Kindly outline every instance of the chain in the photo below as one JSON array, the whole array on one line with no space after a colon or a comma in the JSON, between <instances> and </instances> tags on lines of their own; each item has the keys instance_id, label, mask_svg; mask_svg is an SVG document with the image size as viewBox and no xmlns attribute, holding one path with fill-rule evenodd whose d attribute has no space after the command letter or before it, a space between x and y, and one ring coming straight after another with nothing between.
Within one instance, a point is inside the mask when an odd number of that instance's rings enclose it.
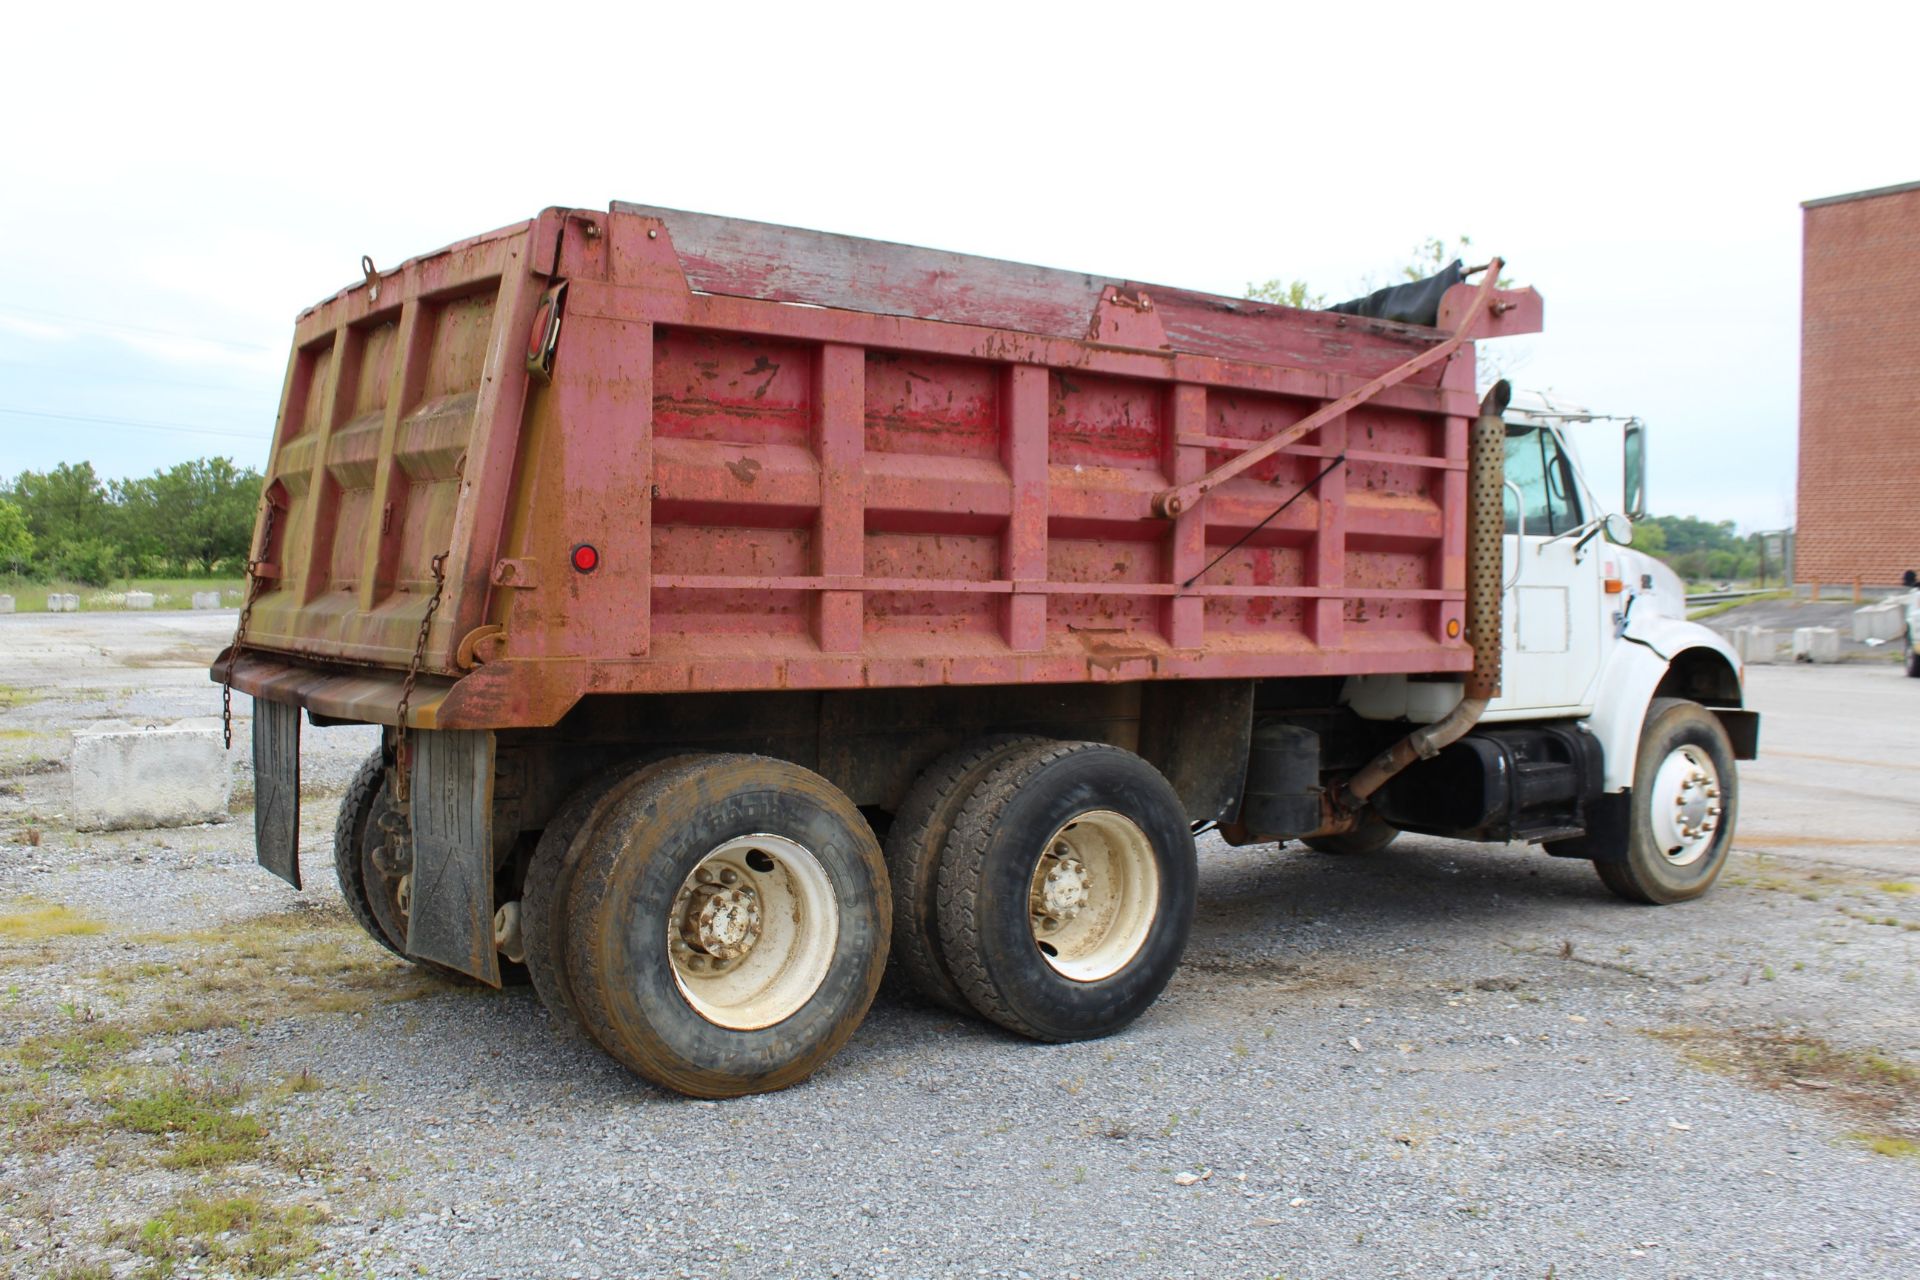
<instances>
[{"instance_id":1,"label":"chain","mask_svg":"<svg viewBox=\"0 0 1920 1280\"><path fill-rule=\"evenodd\" d=\"M222 724L224 748L230 751L232 744L232 697L233 677L246 637L252 610L264 580L257 570L271 549L278 506L268 500L266 510L260 557L249 557L246 563L248 582L247 594L240 612L234 637L230 647L226 674L223 681Z\"/></svg>"},{"instance_id":2,"label":"chain","mask_svg":"<svg viewBox=\"0 0 1920 1280\"><path fill-rule=\"evenodd\" d=\"M408 803L410 787L410 767L407 720L411 699L428 640L432 620L440 604L445 583L444 566L451 550L434 555L431 565L435 586L422 617L414 649L404 682L398 706L395 742L395 775L394 788L396 805L403 808Z\"/></svg>"}]
</instances>

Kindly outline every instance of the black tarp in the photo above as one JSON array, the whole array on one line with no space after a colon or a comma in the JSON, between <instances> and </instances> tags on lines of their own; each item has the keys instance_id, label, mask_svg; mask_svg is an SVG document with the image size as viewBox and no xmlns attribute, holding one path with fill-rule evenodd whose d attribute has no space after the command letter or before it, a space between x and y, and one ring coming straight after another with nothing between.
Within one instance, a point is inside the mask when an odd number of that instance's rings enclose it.
<instances>
[{"instance_id":1,"label":"black tarp","mask_svg":"<svg viewBox=\"0 0 1920 1280\"><path fill-rule=\"evenodd\" d=\"M1326 309L1334 312L1430 327L1437 325L1440 304L1445 291L1464 280L1463 261L1456 259L1434 276L1378 290L1362 298L1340 303Z\"/></svg>"}]
</instances>

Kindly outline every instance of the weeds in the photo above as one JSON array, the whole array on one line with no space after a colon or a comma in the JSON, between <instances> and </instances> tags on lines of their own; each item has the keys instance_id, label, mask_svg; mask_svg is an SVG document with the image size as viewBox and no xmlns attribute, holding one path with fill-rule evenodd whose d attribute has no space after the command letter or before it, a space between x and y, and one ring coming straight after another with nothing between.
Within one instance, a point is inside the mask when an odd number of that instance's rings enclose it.
<instances>
[{"instance_id":1,"label":"weeds","mask_svg":"<svg viewBox=\"0 0 1920 1280\"><path fill-rule=\"evenodd\" d=\"M169 1277L180 1261L199 1256L221 1273L245 1277L272 1277L311 1256L318 1247L308 1228L325 1220L323 1215L307 1206L271 1206L252 1196L235 1196L216 1199L190 1195L138 1227L125 1225L110 1230L109 1241L140 1252L150 1260L148 1276Z\"/></svg>"},{"instance_id":2,"label":"weeds","mask_svg":"<svg viewBox=\"0 0 1920 1280\"><path fill-rule=\"evenodd\" d=\"M1803 1089L1822 1099L1889 1128L1885 1136L1890 1143L1912 1143L1920 1133L1908 1130L1899 1118L1920 1101L1920 1067L1880 1050L1838 1048L1816 1037L1766 1028L1728 1029L1687 1027L1649 1032L1653 1037L1679 1046L1688 1063L1719 1074L1737 1075L1768 1089Z\"/></svg>"},{"instance_id":3,"label":"weeds","mask_svg":"<svg viewBox=\"0 0 1920 1280\"><path fill-rule=\"evenodd\" d=\"M1855 1133L1848 1136L1855 1140L1861 1142L1870 1150L1879 1155L1896 1158L1920 1158L1920 1143L1908 1138L1895 1135L1864 1133Z\"/></svg>"},{"instance_id":4,"label":"weeds","mask_svg":"<svg viewBox=\"0 0 1920 1280\"><path fill-rule=\"evenodd\" d=\"M105 931L106 925L60 904L29 903L0 915L0 939L16 942L37 942L59 937L95 935Z\"/></svg>"}]
</instances>

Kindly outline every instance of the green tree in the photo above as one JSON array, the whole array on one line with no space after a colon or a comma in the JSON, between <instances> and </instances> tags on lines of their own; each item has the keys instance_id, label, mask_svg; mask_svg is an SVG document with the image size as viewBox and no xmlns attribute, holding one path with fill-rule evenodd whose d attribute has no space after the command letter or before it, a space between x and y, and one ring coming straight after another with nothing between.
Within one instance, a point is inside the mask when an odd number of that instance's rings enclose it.
<instances>
[{"instance_id":1,"label":"green tree","mask_svg":"<svg viewBox=\"0 0 1920 1280\"><path fill-rule=\"evenodd\" d=\"M100 538L68 539L55 545L46 560L53 576L97 587L109 585L120 565L120 552L116 546Z\"/></svg>"},{"instance_id":2,"label":"green tree","mask_svg":"<svg viewBox=\"0 0 1920 1280\"><path fill-rule=\"evenodd\" d=\"M1261 283L1249 282L1245 296L1250 299L1298 309L1320 310L1328 304L1328 300L1324 294L1312 291L1304 280L1296 279L1288 281L1276 277Z\"/></svg>"},{"instance_id":3,"label":"green tree","mask_svg":"<svg viewBox=\"0 0 1920 1280\"><path fill-rule=\"evenodd\" d=\"M247 554L261 477L250 469L237 469L230 459L218 457L181 463L142 479L115 486L123 514L122 548L128 554L160 557L210 573L217 562L242 558Z\"/></svg>"},{"instance_id":4,"label":"green tree","mask_svg":"<svg viewBox=\"0 0 1920 1280\"><path fill-rule=\"evenodd\" d=\"M16 504L0 497L0 565L5 565L11 573L18 575L24 572L34 557L35 541L22 511Z\"/></svg>"},{"instance_id":5,"label":"green tree","mask_svg":"<svg viewBox=\"0 0 1920 1280\"><path fill-rule=\"evenodd\" d=\"M111 544L116 541L113 527L117 513L110 500L109 492L87 461L76 464L61 464L47 472L22 472L15 480L9 498L21 510L38 552L38 568L52 570L51 561L61 547L93 539Z\"/></svg>"}]
</instances>

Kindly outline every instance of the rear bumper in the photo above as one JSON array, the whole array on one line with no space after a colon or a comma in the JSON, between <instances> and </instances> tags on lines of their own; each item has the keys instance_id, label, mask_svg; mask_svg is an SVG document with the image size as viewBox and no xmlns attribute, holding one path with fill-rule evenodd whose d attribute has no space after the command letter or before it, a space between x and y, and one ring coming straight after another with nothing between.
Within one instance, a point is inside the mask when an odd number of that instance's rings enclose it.
<instances>
[{"instance_id":1,"label":"rear bumper","mask_svg":"<svg viewBox=\"0 0 1920 1280\"><path fill-rule=\"evenodd\" d=\"M215 683L225 683L231 666L233 687L256 699L304 708L314 719L396 726L398 708L405 681L404 672L324 668L253 650L244 651L234 663L230 648L218 655L209 672ZM431 728L437 724L436 711L456 682L444 677L423 674L417 677L408 717L410 727Z\"/></svg>"}]
</instances>

